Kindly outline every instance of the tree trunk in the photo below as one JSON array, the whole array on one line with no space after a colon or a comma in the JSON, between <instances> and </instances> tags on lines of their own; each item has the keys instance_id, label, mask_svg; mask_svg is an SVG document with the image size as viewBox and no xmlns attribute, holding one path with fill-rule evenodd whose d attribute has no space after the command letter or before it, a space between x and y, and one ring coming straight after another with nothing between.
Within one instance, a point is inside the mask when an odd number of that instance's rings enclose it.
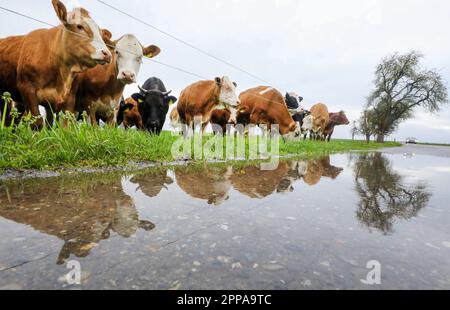
<instances>
[{"instance_id":1,"label":"tree trunk","mask_svg":"<svg viewBox=\"0 0 450 310\"><path fill-rule=\"evenodd\" d=\"M381 134L377 136L377 143L384 143L385 141L385 135Z\"/></svg>"},{"instance_id":2,"label":"tree trunk","mask_svg":"<svg viewBox=\"0 0 450 310\"><path fill-rule=\"evenodd\" d=\"M366 140L368 144L370 143L371 135L367 134L366 136Z\"/></svg>"}]
</instances>

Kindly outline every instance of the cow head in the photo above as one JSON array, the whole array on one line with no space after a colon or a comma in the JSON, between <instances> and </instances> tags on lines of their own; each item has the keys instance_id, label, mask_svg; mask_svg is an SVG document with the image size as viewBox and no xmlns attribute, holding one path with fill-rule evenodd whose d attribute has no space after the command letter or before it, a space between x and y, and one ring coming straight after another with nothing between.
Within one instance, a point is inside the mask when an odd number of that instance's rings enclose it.
<instances>
[{"instance_id":1,"label":"cow head","mask_svg":"<svg viewBox=\"0 0 450 310\"><path fill-rule=\"evenodd\" d=\"M144 48L135 36L128 33L118 40L114 42L115 48L115 58L118 75L117 76L118 80L125 84L135 83L144 57L152 58L158 55L161 51L159 47L152 45Z\"/></svg>"},{"instance_id":2,"label":"cow head","mask_svg":"<svg viewBox=\"0 0 450 310\"><path fill-rule=\"evenodd\" d=\"M286 103L287 106L291 114L292 115L293 115L303 110L300 106L300 104L303 100L303 97L299 96L294 93L286 93L285 99Z\"/></svg>"},{"instance_id":3,"label":"cow head","mask_svg":"<svg viewBox=\"0 0 450 310\"><path fill-rule=\"evenodd\" d=\"M344 111L340 111L339 113L333 114L331 115L330 120L331 121L335 123L337 125L349 125L350 123Z\"/></svg>"},{"instance_id":4,"label":"cow head","mask_svg":"<svg viewBox=\"0 0 450 310\"><path fill-rule=\"evenodd\" d=\"M289 127L289 129L288 133L284 134L283 135L284 140L288 142L290 142L295 141L299 139L301 134L301 129L299 125L297 123L293 122L292 122Z\"/></svg>"},{"instance_id":5,"label":"cow head","mask_svg":"<svg viewBox=\"0 0 450 310\"><path fill-rule=\"evenodd\" d=\"M98 64L105 64L111 62L112 56L102 37L102 32L94 20L90 17L89 12L82 8L77 8L70 12L68 12L64 4L60 1L56 0L52 0L52 4L59 19L67 31L64 34L65 44L65 48L70 58L76 60L75 62L80 64L82 68L90 68L94 67Z\"/></svg>"},{"instance_id":6,"label":"cow head","mask_svg":"<svg viewBox=\"0 0 450 310\"><path fill-rule=\"evenodd\" d=\"M237 108L240 103L238 96L236 91L237 85L236 83L231 81L229 77L225 76L221 78L218 76L215 80L216 84L219 88L219 93L218 98L219 104L220 104L230 109L231 114L230 123L237 123Z\"/></svg>"},{"instance_id":7,"label":"cow head","mask_svg":"<svg viewBox=\"0 0 450 310\"><path fill-rule=\"evenodd\" d=\"M177 98L173 96L170 96L171 91L167 92L163 92L156 90L146 90L139 86L141 93L139 93L132 95L132 98L138 102L138 106L139 112L141 116L144 128L150 132L159 135L163 126L167 115L169 110L169 106L177 101Z\"/></svg>"}]
</instances>

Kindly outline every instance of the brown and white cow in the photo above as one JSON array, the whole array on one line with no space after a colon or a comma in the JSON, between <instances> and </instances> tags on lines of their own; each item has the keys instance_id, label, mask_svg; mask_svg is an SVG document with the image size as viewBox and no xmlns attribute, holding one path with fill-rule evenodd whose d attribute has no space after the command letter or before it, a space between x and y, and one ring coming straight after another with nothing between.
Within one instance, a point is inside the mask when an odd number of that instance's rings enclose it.
<instances>
[{"instance_id":1,"label":"brown and white cow","mask_svg":"<svg viewBox=\"0 0 450 310\"><path fill-rule=\"evenodd\" d=\"M96 67L78 75L71 90L76 93L76 102L78 110L87 111L92 125L96 125L101 120L110 125L115 124L115 111L120 104L125 86L135 82L141 66L144 56L151 58L157 56L161 51L159 47L152 45L147 47L143 47L136 37L130 34L125 35L116 41L112 42L107 39L111 39L111 33L106 39L110 47L115 46L113 50L113 58L110 64Z\"/></svg>"},{"instance_id":2,"label":"brown and white cow","mask_svg":"<svg viewBox=\"0 0 450 310\"><path fill-rule=\"evenodd\" d=\"M303 123L302 131L310 130L311 134L311 140L317 140L321 139L329 122L329 113L328 108L325 104L319 103L312 107L310 111L311 115L307 116L304 120L304 125Z\"/></svg>"},{"instance_id":3,"label":"brown and white cow","mask_svg":"<svg viewBox=\"0 0 450 310\"><path fill-rule=\"evenodd\" d=\"M258 125L267 125L270 130L271 125L278 125L280 133L285 139L290 140L297 138L300 134L300 129L290 114L282 94L274 88L265 86L255 87L240 94L240 103L238 111L238 123L245 125L251 124Z\"/></svg>"},{"instance_id":4,"label":"brown and white cow","mask_svg":"<svg viewBox=\"0 0 450 310\"><path fill-rule=\"evenodd\" d=\"M44 105L48 111L58 112L65 111L75 112L74 106L68 106L66 102L71 102L70 98L72 85L76 74L100 64L105 64L111 61L112 56L102 38L102 31L84 8L77 8L69 13L63 3L57 0L52 0L53 7L62 25L54 28L36 30L22 37L7 38L0 41L0 63L6 62L11 72L2 72L0 76L0 90L10 91L14 95L20 94L20 98L12 98L18 102L20 112L29 112L37 118L35 125L38 129L44 124L39 111L39 105ZM18 57L11 56L12 48Z\"/></svg>"},{"instance_id":5,"label":"brown and white cow","mask_svg":"<svg viewBox=\"0 0 450 310\"><path fill-rule=\"evenodd\" d=\"M344 111L341 111L337 113L329 113L329 121L323 133L323 139L329 141L327 142L331 141L331 138L334 132L336 126L349 125L350 123Z\"/></svg>"},{"instance_id":6,"label":"brown and white cow","mask_svg":"<svg viewBox=\"0 0 450 310\"><path fill-rule=\"evenodd\" d=\"M232 113L231 122L236 123L236 109L239 103L239 100L236 93L237 84L233 82L226 76L221 78L217 78L213 80L200 81L189 86L182 91L177 107L181 123L187 124L190 128L193 128L197 119L200 121L203 129L204 130L209 123L213 112L215 110L219 107L228 107Z\"/></svg>"}]
</instances>

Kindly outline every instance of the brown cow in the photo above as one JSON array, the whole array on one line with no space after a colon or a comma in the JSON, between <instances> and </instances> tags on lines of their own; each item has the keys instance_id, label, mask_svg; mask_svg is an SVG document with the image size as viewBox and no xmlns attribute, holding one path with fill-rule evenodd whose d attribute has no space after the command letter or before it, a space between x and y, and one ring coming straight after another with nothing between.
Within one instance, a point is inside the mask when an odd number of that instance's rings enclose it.
<instances>
[{"instance_id":1,"label":"brown cow","mask_svg":"<svg viewBox=\"0 0 450 310\"><path fill-rule=\"evenodd\" d=\"M12 98L16 101L20 99L20 94L16 88L17 72L17 68L20 55L18 51L20 51L24 41L24 36L14 36L0 40L0 96L4 94L4 92L9 92ZM11 103L7 105L5 120L7 125L11 125L10 124L12 120L10 116L11 108L12 108ZM0 113L3 113L5 106L5 102L0 98Z\"/></svg>"},{"instance_id":2,"label":"brown cow","mask_svg":"<svg viewBox=\"0 0 450 310\"><path fill-rule=\"evenodd\" d=\"M117 113L117 126L123 124L126 129L132 128L134 126L139 129L144 129L142 118L138 108L138 102L131 97L121 102L119 109Z\"/></svg>"},{"instance_id":3,"label":"brown cow","mask_svg":"<svg viewBox=\"0 0 450 310\"><path fill-rule=\"evenodd\" d=\"M334 113L330 113L329 116L330 116L328 124L323 133L323 138L324 140L328 140L328 142L330 142L336 126L347 125L351 124L350 123L344 111L340 111L342 112Z\"/></svg>"},{"instance_id":4,"label":"brown cow","mask_svg":"<svg viewBox=\"0 0 450 310\"><path fill-rule=\"evenodd\" d=\"M180 96L179 102L177 107L181 123L187 124L190 128L194 128L196 119L200 121L203 131L210 122L212 112L219 106L222 105L229 108L232 113L231 121L235 123L236 119L236 108L239 103L236 92L237 83L232 83L227 76L213 80L200 81L189 86L183 90Z\"/></svg>"},{"instance_id":5,"label":"brown cow","mask_svg":"<svg viewBox=\"0 0 450 310\"><path fill-rule=\"evenodd\" d=\"M72 85L76 74L94 67L98 64L105 64L111 61L112 55L104 43L100 29L84 8L78 8L68 13L64 4L57 0L52 0L53 7L62 25L54 28L36 30L22 37L14 37L0 40L0 63L7 62L1 66L10 69L0 73L0 91L10 91L14 96L21 95L13 98L18 104L20 112L29 112L37 118L35 126L41 129L43 122L39 110L39 105L45 106L48 112L52 111L56 112L65 111L75 112L75 107L67 104L70 100ZM12 51L19 57L10 55ZM52 117L53 113L46 113Z\"/></svg>"},{"instance_id":6,"label":"brown cow","mask_svg":"<svg viewBox=\"0 0 450 310\"><path fill-rule=\"evenodd\" d=\"M324 132L329 122L329 114L328 107L322 103L318 103L311 108L310 113L311 111L312 122L311 139L316 140L317 140L321 139Z\"/></svg>"},{"instance_id":7,"label":"brown cow","mask_svg":"<svg viewBox=\"0 0 450 310\"><path fill-rule=\"evenodd\" d=\"M228 109L224 109L220 110L216 110L212 112L211 117L211 124L216 125L220 127L224 136L227 134L227 125L230 124L231 115L231 111Z\"/></svg>"},{"instance_id":8,"label":"brown cow","mask_svg":"<svg viewBox=\"0 0 450 310\"><path fill-rule=\"evenodd\" d=\"M115 111L119 106L125 86L135 82L141 66L144 55L150 58L157 56L161 51L159 47L153 45L144 48L135 36L131 35L126 35L114 42L109 41L111 38L111 34L107 33L104 38L110 47L114 47L112 61L109 65L99 66L82 73L78 75L72 88L72 92L76 92L76 96L77 106L79 111L87 111L90 118L91 124L95 125L101 120L110 125L114 125L115 121Z\"/></svg>"},{"instance_id":9,"label":"brown cow","mask_svg":"<svg viewBox=\"0 0 450 310\"><path fill-rule=\"evenodd\" d=\"M178 185L185 193L194 198L204 200L210 205L214 205L219 206L229 199L229 192L232 188L230 178L233 172L231 167L218 167L212 166L200 171L191 171L181 168L175 170L176 180Z\"/></svg>"},{"instance_id":10,"label":"brown cow","mask_svg":"<svg viewBox=\"0 0 450 310\"><path fill-rule=\"evenodd\" d=\"M269 126L278 124L280 133L285 139L290 140L294 139L300 135L300 130L288 110L284 97L280 92L273 88L265 86L260 86L246 91L240 94L240 99L241 103L238 110L238 123L245 125L251 124L258 125L265 125Z\"/></svg>"},{"instance_id":11,"label":"brown cow","mask_svg":"<svg viewBox=\"0 0 450 310\"><path fill-rule=\"evenodd\" d=\"M257 166L249 166L242 169L236 169L231 177L232 184L235 190L248 197L254 199L261 199L270 196L279 190L281 182L289 173L291 169L290 163L286 162L281 162L276 170L263 170Z\"/></svg>"}]
</instances>

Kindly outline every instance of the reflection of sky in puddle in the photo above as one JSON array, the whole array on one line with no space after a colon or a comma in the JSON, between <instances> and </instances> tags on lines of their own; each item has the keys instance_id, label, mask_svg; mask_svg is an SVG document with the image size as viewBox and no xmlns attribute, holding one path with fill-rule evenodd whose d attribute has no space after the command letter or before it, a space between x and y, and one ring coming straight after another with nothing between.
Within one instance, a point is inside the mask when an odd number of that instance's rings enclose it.
<instances>
[{"instance_id":1,"label":"reflection of sky in puddle","mask_svg":"<svg viewBox=\"0 0 450 310\"><path fill-rule=\"evenodd\" d=\"M276 171L262 171L256 167L237 168L207 165L205 169L183 168L155 170L129 175L92 175L10 182L0 185L0 287L47 288L61 288L64 284L58 281L66 272L64 263L71 259L78 259L83 264L85 288L151 288L157 289L180 288L254 289L273 288L367 288L359 281L367 275L366 263L374 259L381 262L383 269L382 288L450 288L450 228L448 224L450 220L448 184L450 180L450 159L418 155L406 158L401 154L392 155L374 154L339 155L318 160L282 162Z\"/></svg>"}]
</instances>

